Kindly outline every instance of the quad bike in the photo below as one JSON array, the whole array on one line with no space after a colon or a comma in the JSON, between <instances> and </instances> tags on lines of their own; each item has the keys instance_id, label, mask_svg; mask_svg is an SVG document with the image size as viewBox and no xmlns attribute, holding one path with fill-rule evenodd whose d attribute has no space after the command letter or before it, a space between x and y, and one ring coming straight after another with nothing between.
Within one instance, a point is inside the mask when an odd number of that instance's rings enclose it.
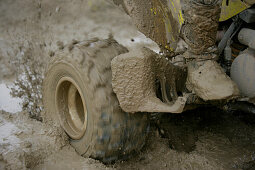
<instances>
[{"instance_id":1,"label":"quad bike","mask_svg":"<svg viewBox=\"0 0 255 170\"><path fill-rule=\"evenodd\" d=\"M79 154L95 158L107 163L120 159L126 159L131 154L139 150L144 145L149 128L148 113L181 113L186 110L193 109L202 105L213 105L226 110L241 110L255 113L255 0L250 0L114 0L114 3L122 7L131 18L139 30L158 44L161 51L156 53L146 48L136 48L129 51L110 36L107 40L100 40L96 38L83 42L74 41L59 50L51 60L46 73L43 85L43 101L47 114L54 122L62 127L70 138L70 142Z\"/></svg>"}]
</instances>

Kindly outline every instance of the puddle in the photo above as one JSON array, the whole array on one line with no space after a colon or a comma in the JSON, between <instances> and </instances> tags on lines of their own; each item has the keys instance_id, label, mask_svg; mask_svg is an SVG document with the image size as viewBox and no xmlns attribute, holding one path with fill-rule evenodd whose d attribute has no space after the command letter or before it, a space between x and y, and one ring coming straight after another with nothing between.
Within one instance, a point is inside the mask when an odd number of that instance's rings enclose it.
<instances>
[{"instance_id":1,"label":"puddle","mask_svg":"<svg viewBox=\"0 0 255 170\"><path fill-rule=\"evenodd\" d=\"M23 101L19 98L13 98L10 94L10 88L9 90L5 84L0 84L0 110L3 110L7 112L14 113L22 111L22 108L20 104Z\"/></svg>"}]
</instances>

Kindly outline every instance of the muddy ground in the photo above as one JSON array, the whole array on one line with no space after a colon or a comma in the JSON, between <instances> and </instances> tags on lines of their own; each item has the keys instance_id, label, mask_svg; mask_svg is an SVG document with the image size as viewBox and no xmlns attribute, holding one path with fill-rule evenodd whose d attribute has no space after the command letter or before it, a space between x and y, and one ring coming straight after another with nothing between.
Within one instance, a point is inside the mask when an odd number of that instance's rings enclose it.
<instances>
[{"instance_id":1,"label":"muddy ground","mask_svg":"<svg viewBox=\"0 0 255 170\"><path fill-rule=\"evenodd\" d=\"M163 114L151 120L151 129L148 137L148 141L141 152L126 161L122 161L109 165L105 165L96 160L80 157L69 144L66 136L60 128L54 127L54 124L46 123L32 119L28 116L43 117L44 111L41 102L40 85L47 62L61 43L66 44L74 39L83 40L95 37L106 38L110 33L120 43L129 48L136 46L146 46L158 52L158 47L138 31L132 24L130 19L122 10L105 0L72 0L68 1L58 0L53 1L49 0L0 0L0 108L6 111L0 111L0 169L255 169L255 115L240 113L226 113L214 108L202 108L179 115ZM14 95L23 97L23 108L17 104L20 100L10 98L6 85L13 88L15 80L18 88L23 84L23 89L14 91Z\"/></svg>"}]
</instances>

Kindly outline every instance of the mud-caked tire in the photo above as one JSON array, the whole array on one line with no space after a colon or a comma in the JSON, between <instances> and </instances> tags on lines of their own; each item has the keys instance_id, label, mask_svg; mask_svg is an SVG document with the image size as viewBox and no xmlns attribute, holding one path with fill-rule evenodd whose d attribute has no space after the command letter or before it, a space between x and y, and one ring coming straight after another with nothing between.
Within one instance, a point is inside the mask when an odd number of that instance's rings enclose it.
<instances>
[{"instance_id":1,"label":"mud-caked tire","mask_svg":"<svg viewBox=\"0 0 255 170\"><path fill-rule=\"evenodd\" d=\"M116 160L129 158L128 156L137 151L144 145L149 126L148 121L147 113L127 113L121 110L117 99L112 89L111 80L111 61L113 57L129 51L111 38L104 40L100 40L96 38L87 41L79 42L74 41L55 54L49 63L45 76L43 84L43 101L46 112L46 117L52 119L54 123L59 124L65 131L70 138L70 143L80 155L101 160L105 163L110 163Z\"/></svg>"}]
</instances>

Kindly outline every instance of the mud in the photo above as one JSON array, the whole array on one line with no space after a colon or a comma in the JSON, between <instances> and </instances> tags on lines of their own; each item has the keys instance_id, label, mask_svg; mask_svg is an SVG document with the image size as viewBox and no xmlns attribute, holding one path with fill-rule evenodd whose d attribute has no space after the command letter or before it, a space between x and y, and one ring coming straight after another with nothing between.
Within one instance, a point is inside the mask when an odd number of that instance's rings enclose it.
<instances>
[{"instance_id":1,"label":"mud","mask_svg":"<svg viewBox=\"0 0 255 170\"><path fill-rule=\"evenodd\" d=\"M122 109L127 112L163 112L180 113L183 111L187 98L185 97L177 96L177 91L182 91L185 84L186 78L186 73L185 69L180 68L169 63L167 59L146 48L142 48L140 49L136 49L124 54L122 54L114 58L111 63L112 73L112 85L113 89L116 94L119 101ZM162 96L164 103L156 96L156 80L160 81L161 87ZM166 84L168 85L170 93L169 100L166 94Z\"/></svg>"},{"instance_id":2,"label":"mud","mask_svg":"<svg viewBox=\"0 0 255 170\"><path fill-rule=\"evenodd\" d=\"M213 48L215 44L216 40L216 36L218 27L218 22L220 17L221 7L220 9L221 1L215 0L211 0L213 1L184 1L184 8L185 26L183 30L183 34L185 41L189 46L188 50L191 52L195 54L201 54L205 53L210 52L209 48Z\"/></svg>"},{"instance_id":3,"label":"mud","mask_svg":"<svg viewBox=\"0 0 255 170\"><path fill-rule=\"evenodd\" d=\"M174 2L170 3L164 0L153 0L147 1L123 0L117 0L117 4L119 3L124 7L125 11L129 14L137 28L148 37L158 43L162 51L167 52L168 50L172 51L176 48L178 40L178 36L180 32L180 25L177 18L175 16L177 12L179 15L179 8L174 7ZM165 6L169 5L174 8L176 13L172 14Z\"/></svg>"},{"instance_id":4,"label":"mud","mask_svg":"<svg viewBox=\"0 0 255 170\"><path fill-rule=\"evenodd\" d=\"M0 150L0 166L9 169L19 169L23 168L42 169L102 169L154 169L158 168L163 169L252 169L255 165L254 159L255 155L254 146L255 134L254 129L254 125L255 116L238 113L232 114L224 113L214 108L207 108L185 113L181 115L175 115L163 114L159 120L154 122L147 144L141 152L127 161L118 162L112 165L104 165L98 161L88 158L84 158L78 155L72 147L68 143L67 138L61 129L55 128L51 125L39 122L28 117L27 112L21 112L14 115L1 110L0 119L0 137L1 141Z\"/></svg>"},{"instance_id":5,"label":"mud","mask_svg":"<svg viewBox=\"0 0 255 170\"><path fill-rule=\"evenodd\" d=\"M0 160L0 164L7 169L15 169L32 168L41 163L42 163L45 158L59 150L67 144L67 138L62 129L51 127L53 128L49 128L49 126L33 119L29 118L28 113L24 112L20 112L16 114L11 114L4 111L0 111L0 127L1 131L0 136L0 154L1 156Z\"/></svg>"},{"instance_id":6,"label":"mud","mask_svg":"<svg viewBox=\"0 0 255 170\"><path fill-rule=\"evenodd\" d=\"M229 99L237 97L239 94L239 90L235 82L232 81L227 75L217 62L212 60L206 60L208 61L196 62L191 62L188 64L188 68L187 87L189 90L194 92L201 98L206 101L208 100L212 100Z\"/></svg>"},{"instance_id":7,"label":"mud","mask_svg":"<svg viewBox=\"0 0 255 170\"><path fill-rule=\"evenodd\" d=\"M248 115L243 115L243 113L238 113L232 114L223 112L214 108L201 108L194 111L185 112L184 114L162 114L160 119L156 121L155 127L157 127L159 131L152 131L152 132L147 145L141 154L127 162L116 165L119 169L124 167L124 169L173 169L254 169L254 141L255 133L253 132L254 128L254 116Z\"/></svg>"},{"instance_id":8,"label":"mud","mask_svg":"<svg viewBox=\"0 0 255 170\"><path fill-rule=\"evenodd\" d=\"M4 110L8 112L14 113L22 111L22 108L20 104L23 101L19 98L13 98L10 94L11 90L8 88L6 84L0 84L0 90L1 94L0 101L0 110Z\"/></svg>"},{"instance_id":9,"label":"mud","mask_svg":"<svg viewBox=\"0 0 255 170\"><path fill-rule=\"evenodd\" d=\"M210 108L202 109L178 115L156 115L152 121L151 130L146 146L137 155L133 155L129 160L109 165L105 165L95 160L79 156L69 144L66 136L61 129L55 128L53 124L47 124L30 118L26 107L22 112L10 113L0 110L0 169L254 169L255 165L255 116L242 113L224 113L219 110ZM41 64L37 66L41 75L49 57L53 55L59 44L68 44L74 39L81 41L93 37L107 38L110 32L117 41L130 49L135 46L146 46L155 51L160 51L157 46L138 31L131 23L130 19L122 10L103 0L63 1L59 0L55 1L46 0L42 1L18 0L11 0L7 1L0 1L0 46L1 50L0 67L0 83L11 83L19 77L27 63L21 63L21 55L27 48L31 53L31 60ZM23 51L19 48L21 44L25 45ZM26 42L33 43L30 49ZM0 98L4 94L0 91Z\"/></svg>"}]
</instances>

